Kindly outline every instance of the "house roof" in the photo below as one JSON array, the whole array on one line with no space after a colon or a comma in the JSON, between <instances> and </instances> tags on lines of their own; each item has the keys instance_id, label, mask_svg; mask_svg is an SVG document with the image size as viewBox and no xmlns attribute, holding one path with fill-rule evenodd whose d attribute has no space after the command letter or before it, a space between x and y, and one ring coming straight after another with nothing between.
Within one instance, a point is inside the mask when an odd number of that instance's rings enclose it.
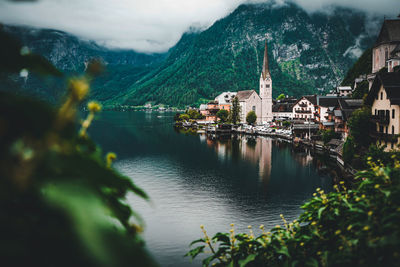
<instances>
[{"instance_id":1,"label":"house roof","mask_svg":"<svg viewBox=\"0 0 400 267\"><path fill-rule=\"evenodd\" d=\"M340 90L346 91L351 90L353 89L349 86L340 86L336 88L338 89L336 90L342 91Z\"/></svg>"},{"instance_id":2,"label":"house roof","mask_svg":"<svg viewBox=\"0 0 400 267\"><path fill-rule=\"evenodd\" d=\"M393 19L389 20L385 20L382 25L381 30L377 39L375 45L376 46L386 43L400 42L400 19Z\"/></svg>"},{"instance_id":3,"label":"house roof","mask_svg":"<svg viewBox=\"0 0 400 267\"><path fill-rule=\"evenodd\" d=\"M366 99L366 104L371 105L373 104L374 100L380 89L382 85L383 86L388 96L391 105L400 105L400 72L381 72L383 73L378 73L374 80L371 88Z\"/></svg>"},{"instance_id":4,"label":"house roof","mask_svg":"<svg viewBox=\"0 0 400 267\"><path fill-rule=\"evenodd\" d=\"M400 53L400 43L398 44L397 45L393 50L391 53L391 56L394 57L395 57L395 56L399 51Z\"/></svg>"},{"instance_id":5,"label":"house roof","mask_svg":"<svg viewBox=\"0 0 400 267\"><path fill-rule=\"evenodd\" d=\"M237 97L239 101L243 101L248 99L254 92L255 94L255 90L247 90L243 91L238 91L236 97Z\"/></svg>"},{"instance_id":6,"label":"house roof","mask_svg":"<svg viewBox=\"0 0 400 267\"><path fill-rule=\"evenodd\" d=\"M318 106L327 107L338 107L339 105L338 100L342 97L332 96L317 96L317 104Z\"/></svg>"},{"instance_id":7,"label":"house roof","mask_svg":"<svg viewBox=\"0 0 400 267\"><path fill-rule=\"evenodd\" d=\"M293 110L293 108L294 104L292 103L277 103L273 105L272 110L274 112L292 112Z\"/></svg>"},{"instance_id":8,"label":"house roof","mask_svg":"<svg viewBox=\"0 0 400 267\"><path fill-rule=\"evenodd\" d=\"M317 95L308 95L304 96L297 100L294 104L295 105L299 102L304 99L306 99L314 105L318 104L317 103Z\"/></svg>"},{"instance_id":9,"label":"house roof","mask_svg":"<svg viewBox=\"0 0 400 267\"><path fill-rule=\"evenodd\" d=\"M343 121L347 121L355 110L359 108L363 105L363 100L361 99L347 99L341 98L340 100L339 98L339 103L340 107L341 115Z\"/></svg>"}]
</instances>

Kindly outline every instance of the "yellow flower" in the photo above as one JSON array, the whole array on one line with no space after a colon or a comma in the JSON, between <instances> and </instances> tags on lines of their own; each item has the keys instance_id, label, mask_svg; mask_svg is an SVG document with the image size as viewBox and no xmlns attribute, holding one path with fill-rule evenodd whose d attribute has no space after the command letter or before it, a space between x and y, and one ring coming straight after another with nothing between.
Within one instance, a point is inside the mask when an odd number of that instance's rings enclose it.
<instances>
[{"instance_id":1,"label":"yellow flower","mask_svg":"<svg viewBox=\"0 0 400 267\"><path fill-rule=\"evenodd\" d=\"M360 198L358 197L354 200L357 202L361 201L360 200Z\"/></svg>"},{"instance_id":2,"label":"yellow flower","mask_svg":"<svg viewBox=\"0 0 400 267\"><path fill-rule=\"evenodd\" d=\"M112 152L108 152L110 153L107 153L106 158L106 163L108 167L111 167L112 162L117 158L116 154Z\"/></svg>"},{"instance_id":3,"label":"yellow flower","mask_svg":"<svg viewBox=\"0 0 400 267\"><path fill-rule=\"evenodd\" d=\"M312 226L313 224L313 226L317 224L314 220L311 224Z\"/></svg>"},{"instance_id":4,"label":"yellow flower","mask_svg":"<svg viewBox=\"0 0 400 267\"><path fill-rule=\"evenodd\" d=\"M336 232L335 230L335 235L339 235L341 232L341 230L337 230Z\"/></svg>"},{"instance_id":5,"label":"yellow flower","mask_svg":"<svg viewBox=\"0 0 400 267\"><path fill-rule=\"evenodd\" d=\"M396 155L394 153L391 157L392 159L396 158Z\"/></svg>"},{"instance_id":6,"label":"yellow flower","mask_svg":"<svg viewBox=\"0 0 400 267\"><path fill-rule=\"evenodd\" d=\"M74 78L69 80L69 87L71 94L72 98L79 101L83 100L88 93L89 91L89 85L85 78Z\"/></svg>"},{"instance_id":7,"label":"yellow flower","mask_svg":"<svg viewBox=\"0 0 400 267\"><path fill-rule=\"evenodd\" d=\"M367 196L364 194L363 193L361 197L364 198Z\"/></svg>"},{"instance_id":8,"label":"yellow flower","mask_svg":"<svg viewBox=\"0 0 400 267\"><path fill-rule=\"evenodd\" d=\"M300 246L304 246L304 242L302 242L301 241Z\"/></svg>"},{"instance_id":9,"label":"yellow flower","mask_svg":"<svg viewBox=\"0 0 400 267\"><path fill-rule=\"evenodd\" d=\"M310 217L307 219L311 221L311 220L314 218Z\"/></svg>"},{"instance_id":10,"label":"yellow flower","mask_svg":"<svg viewBox=\"0 0 400 267\"><path fill-rule=\"evenodd\" d=\"M368 214L368 216L372 216L373 212L371 211L369 211Z\"/></svg>"},{"instance_id":11,"label":"yellow flower","mask_svg":"<svg viewBox=\"0 0 400 267\"><path fill-rule=\"evenodd\" d=\"M364 226L363 230L366 231L368 231L370 229L369 226Z\"/></svg>"},{"instance_id":12,"label":"yellow flower","mask_svg":"<svg viewBox=\"0 0 400 267\"><path fill-rule=\"evenodd\" d=\"M372 160L372 157L368 157L367 160L370 161Z\"/></svg>"},{"instance_id":13,"label":"yellow flower","mask_svg":"<svg viewBox=\"0 0 400 267\"><path fill-rule=\"evenodd\" d=\"M377 184L373 187L377 189L381 186L378 184Z\"/></svg>"},{"instance_id":14,"label":"yellow flower","mask_svg":"<svg viewBox=\"0 0 400 267\"><path fill-rule=\"evenodd\" d=\"M94 101L90 101L87 106L88 106L89 111L93 112L95 113L100 111L101 110L101 106L98 102Z\"/></svg>"},{"instance_id":15,"label":"yellow flower","mask_svg":"<svg viewBox=\"0 0 400 267\"><path fill-rule=\"evenodd\" d=\"M264 230L264 225L260 225L259 229L260 228L262 230Z\"/></svg>"},{"instance_id":16,"label":"yellow flower","mask_svg":"<svg viewBox=\"0 0 400 267\"><path fill-rule=\"evenodd\" d=\"M328 200L327 199L323 199L322 203L325 204L329 203L328 202Z\"/></svg>"},{"instance_id":17,"label":"yellow flower","mask_svg":"<svg viewBox=\"0 0 400 267\"><path fill-rule=\"evenodd\" d=\"M200 228L203 229L204 229L204 225L200 225Z\"/></svg>"},{"instance_id":18,"label":"yellow flower","mask_svg":"<svg viewBox=\"0 0 400 267\"><path fill-rule=\"evenodd\" d=\"M279 225L274 226L277 228L278 228L282 227Z\"/></svg>"},{"instance_id":19,"label":"yellow flower","mask_svg":"<svg viewBox=\"0 0 400 267\"><path fill-rule=\"evenodd\" d=\"M249 224L247 228L250 229L253 227L250 225Z\"/></svg>"},{"instance_id":20,"label":"yellow flower","mask_svg":"<svg viewBox=\"0 0 400 267\"><path fill-rule=\"evenodd\" d=\"M343 248L343 246L339 246L339 248L337 249L342 250Z\"/></svg>"},{"instance_id":21,"label":"yellow flower","mask_svg":"<svg viewBox=\"0 0 400 267\"><path fill-rule=\"evenodd\" d=\"M322 189L318 188L316 190L317 192L321 190Z\"/></svg>"},{"instance_id":22,"label":"yellow flower","mask_svg":"<svg viewBox=\"0 0 400 267\"><path fill-rule=\"evenodd\" d=\"M322 253L323 252L319 251L318 250L317 255L321 255Z\"/></svg>"},{"instance_id":23,"label":"yellow flower","mask_svg":"<svg viewBox=\"0 0 400 267\"><path fill-rule=\"evenodd\" d=\"M318 195L315 193L313 193L314 198L316 196Z\"/></svg>"},{"instance_id":24,"label":"yellow flower","mask_svg":"<svg viewBox=\"0 0 400 267\"><path fill-rule=\"evenodd\" d=\"M352 229L352 225L349 225L347 228L348 232L349 231Z\"/></svg>"},{"instance_id":25,"label":"yellow flower","mask_svg":"<svg viewBox=\"0 0 400 267\"><path fill-rule=\"evenodd\" d=\"M344 181L341 181L338 183L343 184L344 184Z\"/></svg>"},{"instance_id":26,"label":"yellow flower","mask_svg":"<svg viewBox=\"0 0 400 267\"><path fill-rule=\"evenodd\" d=\"M234 231L234 229L230 229L230 233L233 233Z\"/></svg>"},{"instance_id":27,"label":"yellow flower","mask_svg":"<svg viewBox=\"0 0 400 267\"><path fill-rule=\"evenodd\" d=\"M233 227L234 227L234 223L231 223L230 226Z\"/></svg>"}]
</instances>

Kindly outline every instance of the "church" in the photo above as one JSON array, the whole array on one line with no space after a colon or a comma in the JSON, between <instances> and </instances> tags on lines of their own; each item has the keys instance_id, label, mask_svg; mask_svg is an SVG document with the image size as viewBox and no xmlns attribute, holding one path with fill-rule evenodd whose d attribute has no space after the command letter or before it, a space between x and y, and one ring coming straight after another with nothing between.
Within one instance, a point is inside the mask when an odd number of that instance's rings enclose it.
<instances>
[{"instance_id":1,"label":"church","mask_svg":"<svg viewBox=\"0 0 400 267\"><path fill-rule=\"evenodd\" d=\"M263 65L259 83L259 94L254 90L249 90L234 92L224 92L217 96L214 101L209 102L207 105L202 105L200 108L200 112L206 117L206 121L217 121L216 112L220 109L225 109L229 111L231 106L232 101L235 96L238 98L241 109L240 120L241 123L246 123L246 116L250 111L254 111L257 116L257 124L265 124L273 120L273 113L272 108L273 104L272 97L272 80L269 68L267 40L266 39L264 54Z\"/></svg>"},{"instance_id":2,"label":"church","mask_svg":"<svg viewBox=\"0 0 400 267\"><path fill-rule=\"evenodd\" d=\"M260 76L259 87L259 94L254 90L238 91L236 96L238 97L241 108L241 122L245 123L248 112L253 111L257 114L257 124L264 124L272 121L273 119L272 107L273 103L272 98L272 80L269 68L268 55L268 51L267 40L266 40L264 53L263 66L262 71Z\"/></svg>"}]
</instances>

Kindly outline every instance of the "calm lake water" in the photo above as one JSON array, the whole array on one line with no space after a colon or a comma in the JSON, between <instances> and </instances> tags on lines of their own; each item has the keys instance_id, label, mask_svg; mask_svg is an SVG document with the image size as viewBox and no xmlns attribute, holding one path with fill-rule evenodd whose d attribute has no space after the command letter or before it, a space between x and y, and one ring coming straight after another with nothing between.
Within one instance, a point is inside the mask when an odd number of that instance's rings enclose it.
<instances>
[{"instance_id":1,"label":"calm lake water","mask_svg":"<svg viewBox=\"0 0 400 267\"><path fill-rule=\"evenodd\" d=\"M232 222L239 231L247 231L247 225L257 227L262 224L269 228L281 223L280 214L284 214L288 220L294 220L301 212L300 207L304 201L311 197L316 188L320 187L329 192L332 185L332 179L322 171L323 167L318 159L314 158L306 151L295 151L291 145L284 142L264 137L255 138L241 137L225 140L218 140L208 137L182 134L173 129L173 113L117 112L104 112L91 128L90 135L102 146L103 150L117 152L118 158L114 166L147 192L151 199L150 203L143 201L134 196L129 196L128 201L136 212L140 213L146 224L144 238L149 249L161 266L200 266L200 261L192 262L183 256L188 250L188 243L203 236L199 227L202 223L210 235L220 231L229 231Z\"/></svg>"}]
</instances>

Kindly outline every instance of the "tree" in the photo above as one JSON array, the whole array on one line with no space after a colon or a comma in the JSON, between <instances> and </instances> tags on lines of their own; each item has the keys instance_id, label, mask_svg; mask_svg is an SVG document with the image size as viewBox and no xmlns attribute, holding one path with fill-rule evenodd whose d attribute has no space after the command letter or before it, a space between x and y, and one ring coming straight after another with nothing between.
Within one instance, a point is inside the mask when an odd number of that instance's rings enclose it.
<instances>
[{"instance_id":1,"label":"tree","mask_svg":"<svg viewBox=\"0 0 400 267\"><path fill-rule=\"evenodd\" d=\"M249 124L254 124L256 122L257 118L257 116L255 112L254 111L250 111L250 113L249 111L246 117L246 122Z\"/></svg>"},{"instance_id":2,"label":"tree","mask_svg":"<svg viewBox=\"0 0 400 267\"><path fill-rule=\"evenodd\" d=\"M174 121L180 121L180 115L182 114L178 113L175 113L174 117Z\"/></svg>"},{"instance_id":3,"label":"tree","mask_svg":"<svg viewBox=\"0 0 400 267\"><path fill-rule=\"evenodd\" d=\"M240 122L240 116L241 108L239 104L239 101L237 97L235 97L232 102L231 119L231 120L233 124L236 124Z\"/></svg>"},{"instance_id":4,"label":"tree","mask_svg":"<svg viewBox=\"0 0 400 267\"><path fill-rule=\"evenodd\" d=\"M229 112L227 111L228 110L222 109L218 111L216 115L221 121L222 122L226 122L228 118L229 114Z\"/></svg>"},{"instance_id":5,"label":"tree","mask_svg":"<svg viewBox=\"0 0 400 267\"><path fill-rule=\"evenodd\" d=\"M191 117L187 114L182 114L179 116L180 120L188 121L190 118Z\"/></svg>"},{"instance_id":6,"label":"tree","mask_svg":"<svg viewBox=\"0 0 400 267\"><path fill-rule=\"evenodd\" d=\"M347 138L343 146L343 158L345 163L351 163L355 153L355 145L353 137L352 138L351 136Z\"/></svg>"},{"instance_id":7,"label":"tree","mask_svg":"<svg viewBox=\"0 0 400 267\"><path fill-rule=\"evenodd\" d=\"M276 100L281 100L285 98L285 95L283 93L279 95Z\"/></svg>"},{"instance_id":8,"label":"tree","mask_svg":"<svg viewBox=\"0 0 400 267\"><path fill-rule=\"evenodd\" d=\"M369 134L371 128L370 127L370 123L371 113L370 108L366 107L361 107L363 108L358 109L352 113L348 123L350 131L350 136L354 137L354 141L357 147L363 147L368 148L371 142L371 140Z\"/></svg>"},{"instance_id":9,"label":"tree","mask_svg":"<svg viewBox=\"0 0 400 267\"><path fill-rule=\"evenodd\" d=\"M357 86L352 94L352 98L359 99L363 99L366 94L368 94L369 89L369 85L368 81L363 81Z\"/></svg>"},{"instance_id":10,"label":"tree","mask_svg":"<svg viewBox=\"0 0 400 267\"><path fill-rule=\"evenodd\" d=\"M323 144L327 144L331 139L339 137L338 136L338 135L334 130L330 129L328 130L326 130L322 131L321 135L322 137L322 141L325 143Z\"/></svg>"},{"instance_id":11,"label":"tree","mask_svg":"<svg viewBox=\"0 0 400 267\"><path fill-rule=\"evenodd\" d=\"M190 119L201 119L202 117L202 116L198 111L194 109L191 109L187 111L188 116L189 114Z\"/></svg>"}]
</instances>

